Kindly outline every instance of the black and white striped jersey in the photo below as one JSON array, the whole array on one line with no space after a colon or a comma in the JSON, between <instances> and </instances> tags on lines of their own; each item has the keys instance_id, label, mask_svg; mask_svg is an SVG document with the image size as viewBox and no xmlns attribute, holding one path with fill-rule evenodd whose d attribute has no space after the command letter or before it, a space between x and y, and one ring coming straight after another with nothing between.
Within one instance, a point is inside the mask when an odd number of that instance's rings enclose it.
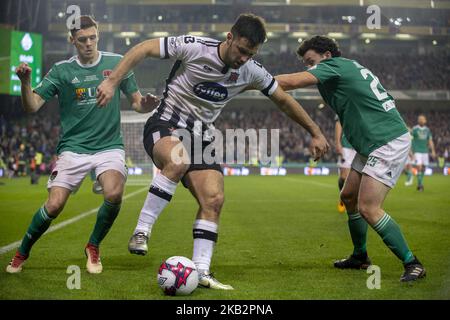
<instances>
[{"instance_id":1,"label":"black and white striped jersey","mask_svg":"<svg viewBox=\"0 0 450 320\"><path fill-rule=\"evenodd\" d=\"M219 54L219 41L208 38L183 35L176 37L166 37L160 39L160 55L162 59L171 59L176 60L166 82L166 87L163 100L156 113L160 119L168 121L182 128L192 129L195 121L200 121L207 125L212 124L228 101L249 87L261 91L268 96L272 95L278 85L273 76L260 64L252 59L248 61L238 69L231 69L226 66Z\"/></svg>"}]
</instances>

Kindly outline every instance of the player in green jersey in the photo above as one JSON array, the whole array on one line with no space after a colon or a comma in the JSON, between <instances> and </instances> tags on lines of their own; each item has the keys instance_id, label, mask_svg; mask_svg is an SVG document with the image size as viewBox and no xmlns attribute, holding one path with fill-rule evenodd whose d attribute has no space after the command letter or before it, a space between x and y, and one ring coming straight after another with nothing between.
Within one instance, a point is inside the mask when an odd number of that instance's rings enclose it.
<instances>
[{"instance_id":1,"label":"player in green jersey","mask_svg":"<svg viewBox=\"0 0 450 320\"><path fill-rule=\"evenodd\" d=\"M408 155L407 161L406 161L404 170L407 176L407 181L405 181L405 186L408 187L412 185L413 183L414 177L413 168L414 160L414 156L412 152L412 147L411 145L410 151ZM409 127L407 127L410 134L412 140L412 129Z\"/></svg>"},{"instance_id":2,"label":"player in green jersey","mask_svg":"<svg viewBox=\"0 0 450 320\"><path fill-rule=\"evenodd\" d=\"M85 251L87 258L87 272L92 273L102 272L99 250L99 245L110 229L119 212L127 173L126 171L122 137L120 127L120 91L126 94L134 110L138 112L150 112L155 106L153 97L149 95L143 97L138 89L133 72L128 73L121 81L112 100L106 108L99 108L96 104L96 87L110 74L122 56L112 53L100 52L97 47L99 37L97 23L90 17L82 15L79 19L79 28L70 30L71 34L70 40L77 50L77 56L55 64L37 87L33 91L30 85L31 68L24 62L17 68L16 72L21 81L22 102L26 112L37 112L47 101L58 95L61 126L60 140L57 149L58 159L47 185L49 193L46 202L36 212L18 250L5 271L12 273L21 272L24 262L28 258L32 246L49 227L51 223L62 211L70 194L76 191L85 177L91 170L95 170L96 176L103 189L104 202L99 209L95 226L86 246Z\"/></svg>"},{"instance_id":3,"label":"player in green jersey","mask_svg":"<svg viewBox=\"0 0 450 320\"><path fill-rule=\"evenodd\" d=\"M418 182L417 191L424 191L423 181L425 170L429 163L429 156L428 151L431 150L431 155L434 160L436 157L434 144L432 138L431 130L426 126L427 121L426 116L422 114L418 116L418 125L414 126L411 133L413 139L412 142L412 148L414 156L414 163L416 166L418 172L417 174Z\"/></svg>"},{"instance_id":4,"label":"player in green jersey","mask_svg":"<svg viewBox=\"0 0 450 320\"><path fill-rule=\"evenodd\" d=\"M301 43L297 53L309 69L303 72L277 76L277 80L284 90L290 90L316 84L323 99L337 113L346 137L357 153L352 163L352 167L341 194L341 198L345 205L349 218L348 222L354 249L353 253L349 258L336 261L333 266L344 269L355 268L367 268L371 263L368 257L366 247L367 230L368 224L380 235L384 242L403 263L405 270L400 279L402 281L411 281L425 276L425 269L411 251L397 223L382 209L385 198L400 176L407 158L411 143L409 133L403 120L395 107L395 102L391 95L383 88L378 79L371 71L353 60L342 58L338 46L331 38L316 36Z\"/></svg>"},{"instance_id":5,"label":"player in green jersey","mask_svg":"<svg viewBox=\"0 0 450 320\"><path fill-rule=\"evenodd\" d=\"M339 176L338 183L339 191L341 191L347 178L350 171L352 162L356 153L354 149L348 141L343 132L342 127L337 116L336 115L335 122L335 141L336 151L338 155L338 160ZM346 211L344 203L340 200L338 204L338 212L343 213Z\"/></svg>"}]
</instances>

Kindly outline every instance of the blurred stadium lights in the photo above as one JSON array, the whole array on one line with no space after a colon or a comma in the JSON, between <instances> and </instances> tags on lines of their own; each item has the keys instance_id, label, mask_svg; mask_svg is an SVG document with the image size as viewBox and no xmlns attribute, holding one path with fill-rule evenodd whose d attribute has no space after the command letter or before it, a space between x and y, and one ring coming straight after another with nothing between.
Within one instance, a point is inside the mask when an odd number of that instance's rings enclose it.
<instances>
[{"instance_id":1,"label":"blurred stadium lights","mask_svg":"<svg viewBox=\"0 0 450 320\"><path fill-rule=\"evenodd\" d=\"M368 38L365 39L365 44L370 44L371 40Z\"/></svg>"},{"instance_id":2,"label":"blurred stadium lights","mask_svg":"<svg viewBox=\"0 0 450 320\"><path fill-rule=\"evenodd\" d=\"M370 39L374 39L378 36L377 35L376 33L362 33L361 36L361 38Z\"/></svg>"},{"instance_id":3,"label":"blurred stadium lights","mask_svg":"<svg viewBox=\"0 0 450 320\"><path fill-rule=\"evenodd\" d=\"M160 37L165 37L169 36L169 33L165 31L154 31L156 32L149 33L148 36L151 37L159 38Z\"/></svg>"},{"instance_id":4,"label":"blurred stadium lights","mask_svg":"<svg viewBox=\"0 0 450 320\"><path fill-rule=\"evenodd\" d=\"M354 16L342 16L342 20L347 21L348 23L352 23L355 19L356 21L356 17Z\"/></svg>"},{"instance_id":5,"label":"blurred stadium lights","mask_svg":"<svg viewBox=\"0 0 450 320\"><path fill-rule=\"evenodd\" d=\"M348 37L344 34L345 33L340 32L329 32L328 35L330 38L337 39L343 39Z\"/></svg>"},{"instance_id":6,"label":"blurred stadium lights","mask_svg":"<svg viewBox=\"0 0 450 320\"><path fill-rule=\"evenodd\" d=\"M295 38L304 38L308 37L308 33L306 32L295 32L291 33L291 36Z\"/></svg>"},{"instance_id":7,"label":"blurred stadium lights","mask_svg":"<svg viewBox=\"0 0 450 320\"><path fill-rule=\"evenodd\" d=\"M123 31L118 34L118 37L127 38L134 38L139 36L137 32L131 31Z\"/></svg>"},{"instance_id":8,"label":"blurred stadium lights","mask_svg":"<svg viewBox=\"0 0 450 320\"><path fill-rule=\"evenodd\" d=\"M190 35L195 36L205 36L206 34L205 32L199 31L193 31L189 32Z\"/></svg>"},{"instance_id":9,"label":"blurred stadium lights","mask_svg":"<svg viewBox=\"0 0 450 320\"><path fill-rule=\"evenodd\" d=\"M395 35L396 38L400 40L413 40L416 38L414 37L410 34L399 33Z\"/></svg>"}]
</instances>

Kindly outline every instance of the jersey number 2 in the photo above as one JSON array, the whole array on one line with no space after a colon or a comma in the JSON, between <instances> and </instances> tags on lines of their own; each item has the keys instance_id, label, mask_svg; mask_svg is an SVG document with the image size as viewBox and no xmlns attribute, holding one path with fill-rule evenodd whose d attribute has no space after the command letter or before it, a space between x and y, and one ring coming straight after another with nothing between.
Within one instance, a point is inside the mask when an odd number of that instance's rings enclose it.
<instances>
[{"instance_id":1,"label":"jersey number 2","mask_svg":"<svg viewBox=\"0 0 450 320\"><path fill-rule=\"evenodd\" d=\"M371 81L370 86L373 92L379 101L381 101L387 98L388 98L388 95L385 91L385 90L380 83L378 78L369 70L364 68L360 70L361 74L365 80L368 76L369 75L371 76L373 80ZM383 91L384 92L379 92L378 85Z\"/></svg>"}]
</instances>

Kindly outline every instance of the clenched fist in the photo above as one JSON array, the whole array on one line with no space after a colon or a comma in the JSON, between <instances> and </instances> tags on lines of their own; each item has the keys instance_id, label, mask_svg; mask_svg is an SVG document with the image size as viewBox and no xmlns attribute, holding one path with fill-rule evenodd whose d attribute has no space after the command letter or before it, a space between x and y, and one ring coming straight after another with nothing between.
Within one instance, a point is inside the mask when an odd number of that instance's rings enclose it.
<instances>
[{"instance_id":1,"label":"clenched fist","mask_svg":"<svg viewBox=\"0 0 450 320\"><path fill-rule=\"evenodd\" d=\"M16 69L16 71L15 71L20 80L23 84L29 84L31 81L31 74L32 70L27 63L23 63L23 61Z\"/></svg>"}]
</instances>

